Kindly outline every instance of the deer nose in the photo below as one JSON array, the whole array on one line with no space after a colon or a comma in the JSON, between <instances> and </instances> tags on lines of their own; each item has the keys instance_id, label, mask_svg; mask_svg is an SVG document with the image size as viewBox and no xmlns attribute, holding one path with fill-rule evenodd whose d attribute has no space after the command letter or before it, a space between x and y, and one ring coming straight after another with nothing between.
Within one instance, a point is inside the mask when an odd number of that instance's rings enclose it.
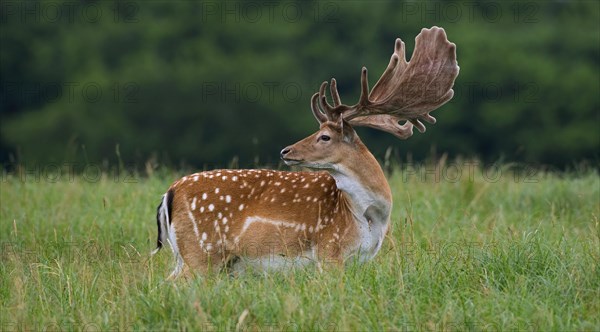
<instances>
[{"instance_id":1,"label":"deer nose","mask_svg":"<svg viewBox=\"0 0 600 332\"><path fill-rule=\"evenodd\" d=\"M291 150L291 148L289 147L287 147L283 149L280 153L281 158L284 159L286 154L288 154Z\"/></svg>"}]
</instances>

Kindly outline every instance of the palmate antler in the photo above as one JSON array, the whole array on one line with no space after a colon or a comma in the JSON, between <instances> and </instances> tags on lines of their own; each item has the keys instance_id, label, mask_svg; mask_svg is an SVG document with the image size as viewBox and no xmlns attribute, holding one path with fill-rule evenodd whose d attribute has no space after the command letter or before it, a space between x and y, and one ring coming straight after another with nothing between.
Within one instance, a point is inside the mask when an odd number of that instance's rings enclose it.
<instances>
[{"instance_id":1,"label":"palmate antler","mask_svg":"<svg viewBox=\"0 0 600 332\"><path fill-rule=\"evenodd\" d=\"M323 82L318 93L313 95L311 101L311 109L319 122L339 120L340 115L353 126L366 126L390 133L401 139L409 138L412 134L414 125L421 133L425 131L425 126L420 120L433 124L436 120L429 113L451 100L454 94L452 88L460 69L456 60L456 45L448 41L445 30L434 26L430 29L423 29L417 37L414 51L410 62L406 62L404 42L396 38L395 50L384 73L369 93L367 70L364 66L361 75L361 95L357 104L350 106L341 103L335 79L331 80L330 90L333 100L333 107L327 101L325 92L328 82ZM400 120L407 120L403 125L399 124Z\"/></svg>"}]
</instances>

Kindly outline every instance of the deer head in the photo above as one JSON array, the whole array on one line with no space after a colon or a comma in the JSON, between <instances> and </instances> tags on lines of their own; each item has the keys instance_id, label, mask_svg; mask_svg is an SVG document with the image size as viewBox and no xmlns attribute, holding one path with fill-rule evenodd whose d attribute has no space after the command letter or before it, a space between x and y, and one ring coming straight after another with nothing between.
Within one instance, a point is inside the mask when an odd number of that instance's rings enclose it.
<instances>
[{"instance_id":1,"label":"deer head","mask_svg":"<svg viewBox=\"0 0 600 332\"><path fill-rule=\"evenodd\" d=\"M332 169L344 159L344 157L353 152L357 144L362 144L358 136L352 127L340 117L337 122L327 121L321 124L319 130L313 134L294 144L285 148L281 152L281 157L287 166L298 165L314 169Z\"/></svg>"},{"instance_id":2,"label":"deer head","mask_svg":"<svg viewBox=\"0 0 600 332\"><path fill-rule=\"evenodd\" d=\"M351 126L366 126L390 133L401 139L406 139L413 135L413 126L423 133L426 129L421 120L432 124L437 121L430 113L450 100L454 93L452 88L459 71L456 59L456 45L448 41L445 30L436 27L429 29L423 29L416 39L415 49L411 61L407 62L405 56L405 45L400 39L396 39L394 51L387 68L369 93L367 70L364 66L361 73L361 94L358 102L354 106L342 105L335 78L331 80L330 91L333 102L333 106L327 102L325 93L328 82L323 82L318 92L311 97L311 110L320 125L319 131L308 137L282 150L281 157L287 165L298 165L314 168L330 169L355 148L363 148L362 143Z\"/></svg>"}]
</instances>

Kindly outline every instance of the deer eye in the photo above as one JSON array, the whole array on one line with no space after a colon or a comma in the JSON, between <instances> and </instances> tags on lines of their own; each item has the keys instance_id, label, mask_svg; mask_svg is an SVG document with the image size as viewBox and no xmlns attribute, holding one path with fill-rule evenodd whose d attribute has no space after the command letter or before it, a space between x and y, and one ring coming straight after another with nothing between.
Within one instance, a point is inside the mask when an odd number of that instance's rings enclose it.
<instances>
[{"instance_id":1,"label":"deer eye","mask_svg":"<svg viewBox=\"0 0 600 332\"><path fill-rule=\"evenodd\" d=\"M321 135L319 138L319 140L325 141L329 141L330 140L330 136L326 135Z\"/></svg>"}]
</instances>

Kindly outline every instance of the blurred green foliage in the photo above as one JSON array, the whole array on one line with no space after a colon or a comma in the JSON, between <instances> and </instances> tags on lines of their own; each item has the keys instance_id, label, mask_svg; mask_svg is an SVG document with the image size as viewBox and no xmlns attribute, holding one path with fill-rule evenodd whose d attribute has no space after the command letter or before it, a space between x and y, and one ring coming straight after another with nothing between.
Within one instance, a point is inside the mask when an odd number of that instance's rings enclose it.
<instances>
[{"instance_id":1,"label":"blurred green foliage","mask_svg":"<svg viewBox=\"0 0 600 332\"><path fill-rule=\"evenodd\" d=\"M343 102L354 103L359 95L359 71L362 65L369 67L371 85L386 66L397 36L407 43L407 58L413 52L414 38L423 27L444 26L451 41L456 43L461 72L455 85L455 99L434 113L439 123L405 141L368 129L360 129L361 136L379 158L390 145L396 157L410 155L417 160L429 156L433 150L454 155L476 156L487 161L503 160L540 163L563 167L586 159L597 163L600 144L600 11L598 1L498 1L282 2L154 1L148 2L2 1L0 38L1 82L0 160L33 163L116 160L116 146L123 162L141 165L149 160L200 167L224 166L236 159L241 167L276 163L279 150L314 131L318 127L309 110L309 99L322 81L336 76Z\"/></svg>"}]
</instances>

